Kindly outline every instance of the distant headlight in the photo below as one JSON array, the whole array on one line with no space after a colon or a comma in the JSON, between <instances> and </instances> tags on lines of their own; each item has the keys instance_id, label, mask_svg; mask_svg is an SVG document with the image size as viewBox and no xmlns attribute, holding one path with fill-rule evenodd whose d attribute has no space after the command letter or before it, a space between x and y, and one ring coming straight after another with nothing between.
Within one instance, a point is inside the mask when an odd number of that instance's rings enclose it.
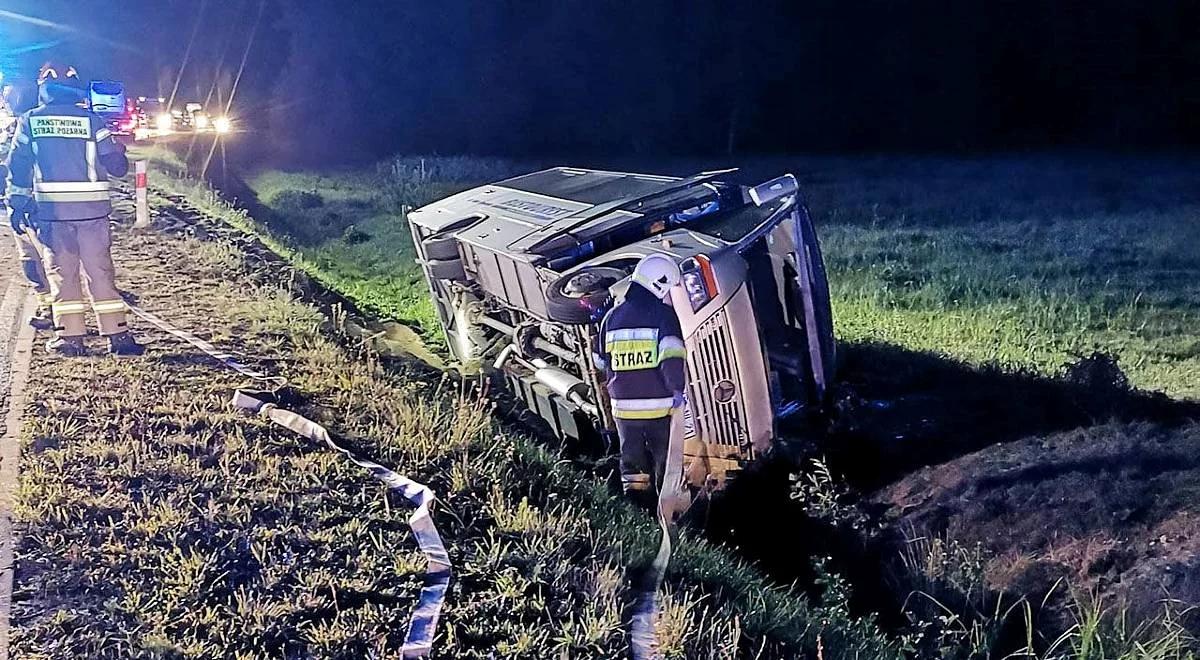
<instances>
[{"instance_id":1,"label":"distant headlight","mask_svg":"<svg viewBox=\"0 0 1200 660\"><path fill-rule=\"evenodd\" d=\"M213 120L213 126L216 132L221 133L228 133L231 129L231 121L226 117L219 117Z\"/></svg>"},{"instance_id":2,"label":"distant headlight","mask_svg":"<svg viewBox=\"0 0 1200 660\"><path fill-rule=\"evenodd\" d=\"M162 132L169 132L173 129L174 123L172 115L168 113L162 113L157 116L155 120L155 125L158 130Z\"/></svg>"},{"instance_id":3,"label":"distant headlight","mask_svg":"<svg viewBox=\"0 0 1200 660\"><path fill-rule=\"evenodd\" d=\"M207 128L209 123L209 119L207 115L202 114L198 114L194 116L194 122L196 127L201 129Z\"/></svg>"}]
</instances>

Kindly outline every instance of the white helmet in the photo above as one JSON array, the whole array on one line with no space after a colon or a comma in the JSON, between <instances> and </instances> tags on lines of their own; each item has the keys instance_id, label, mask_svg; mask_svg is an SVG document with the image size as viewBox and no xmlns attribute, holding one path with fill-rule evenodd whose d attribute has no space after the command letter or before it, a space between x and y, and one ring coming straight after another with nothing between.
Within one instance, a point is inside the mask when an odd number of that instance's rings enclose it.
<instances>
[{"instance_id":1,"label":"white helmet","mask_svg":"<svg viewBox=\"0 0 1200 660\"><path fill-rule=\"evenodd\" d=\"M653 253L641 259L634 269L632 281L640 285L649 291L657 298L664 298L672 287L680 282L680 269L673 259L663 254Z\"/></svg>"}]
</instances>

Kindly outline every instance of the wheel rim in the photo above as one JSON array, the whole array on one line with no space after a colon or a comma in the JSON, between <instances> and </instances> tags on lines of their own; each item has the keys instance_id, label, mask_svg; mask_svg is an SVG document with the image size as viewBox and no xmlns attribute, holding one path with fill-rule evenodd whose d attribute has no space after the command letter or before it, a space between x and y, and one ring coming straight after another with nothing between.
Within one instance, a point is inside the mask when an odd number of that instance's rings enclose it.
<instances>
[{"instance_id":1,"label":"wheel rim","mask_svg":"<svg viewBox=\"0 0 1200 660\"><path fill-rule=\"evenodd\" d=\"M606 289L617 280L605 274L586 271L572 276L563 287L563 294L568 297L579 299Z\"/></svg>"}]
</instances>

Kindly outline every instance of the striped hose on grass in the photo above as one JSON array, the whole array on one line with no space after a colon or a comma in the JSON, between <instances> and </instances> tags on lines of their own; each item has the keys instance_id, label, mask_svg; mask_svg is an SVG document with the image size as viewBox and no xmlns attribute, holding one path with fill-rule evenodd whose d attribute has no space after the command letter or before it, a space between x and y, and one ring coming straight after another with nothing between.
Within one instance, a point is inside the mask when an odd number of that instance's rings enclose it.
<instances>
[{"instance_id":1,"label":"striped hose on grass","mask_svg":"<svg viewBox=\"0 0 1200 660\"><path fill-rule=\"evenodd\" d=\"M330 447L369 472L408 501L415 509L408 522L428 563L418 604L412 613L402 652L402 658L426 657L431 652L438 619L443 606L452 573L448 554L430 513L430 507L436 497L429 488L365 458L336 443L324 427L296 413L263 401L242 390L235 390L233 405L238 408L257 412L279 425ZM267 375L243 364L231 354L151 313L129 304L129 311L160 330L187 342L224 366L257 382L281 388L287 382L283 377Z\"/></svg>"}]
</instances>

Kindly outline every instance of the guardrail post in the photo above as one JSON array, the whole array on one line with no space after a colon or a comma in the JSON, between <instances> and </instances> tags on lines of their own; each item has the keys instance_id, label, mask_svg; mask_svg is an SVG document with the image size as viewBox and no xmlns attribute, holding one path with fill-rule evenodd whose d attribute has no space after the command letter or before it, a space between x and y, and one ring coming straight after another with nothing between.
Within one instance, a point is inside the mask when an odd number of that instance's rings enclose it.
<instances>
[{"instance_id":1,"label":"guardrail post","mask_svg":"<svg viewBox=\"0 0 1200 660\"><path fill-rule=\"evenodd\" d=\"M135 164L135 228L145 228L150 226L150 217L148 204L147 187L147 160L137 160Z\"/></svg>"}]
</instances>

